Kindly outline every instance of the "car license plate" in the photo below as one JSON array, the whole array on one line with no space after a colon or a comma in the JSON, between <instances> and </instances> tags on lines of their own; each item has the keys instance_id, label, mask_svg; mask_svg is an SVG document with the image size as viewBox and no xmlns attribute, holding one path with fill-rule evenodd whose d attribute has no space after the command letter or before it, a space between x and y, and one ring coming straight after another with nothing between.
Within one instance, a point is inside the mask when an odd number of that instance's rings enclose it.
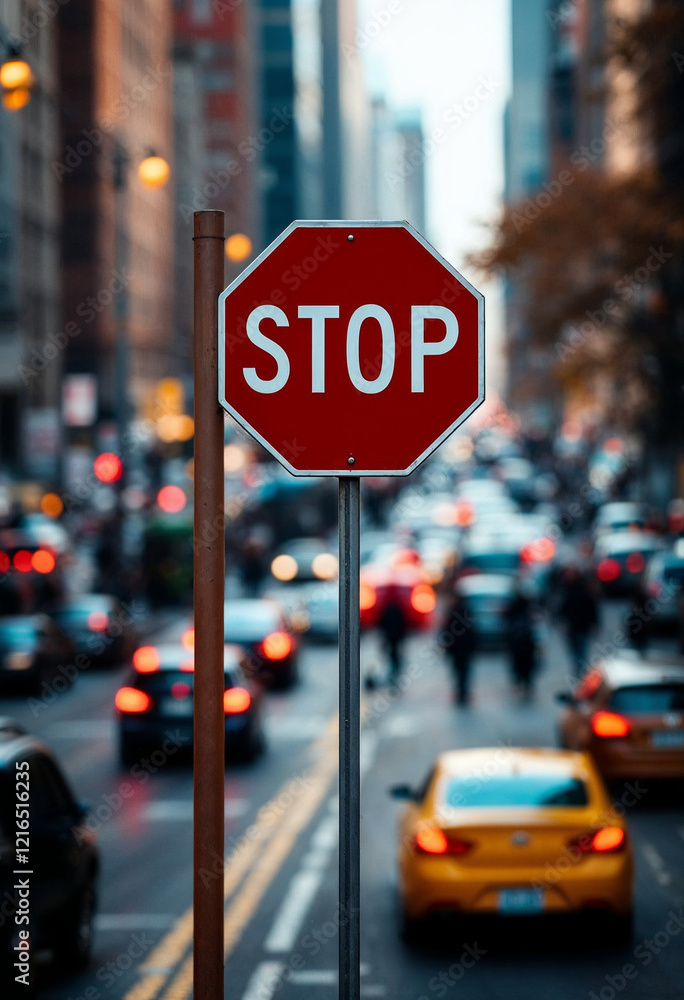
<instances>
[{"instance_id":1,"label":"car license plate","mask_svg":"<svg viewBox=\"0 0 684 1000\"><path fill-rule=\"evenodd\" d=\"M535 889L517 888L515 889L500 889L498 896L498 908L500 913L519 914L533 914L543 912L544 908L544 889Z\"/></svg>"},{"instance_id":2,"label":"car license plate","mask_svg":"<svg viewBox=\"0 0 684 1000\"><path fill-rule=\"evenodd\" d=\"M191 718L193 714L193 699L189 697L186 699L180 700L172 698L164 698L161 703L160 708L160 714L164 716L171 716L177 718Z\"/></svg>"},{"instance_id":3,"label":"car license plate","mask_svg":"<svg viewBox=\"0 0 684 1000\"><path fill-rule=\"evenodd\" d=\"M675 749L684 748L684 732L680 731L656 731L652 733L652 744L654 748L665 749Z\"/></svg>"}]
</instances>

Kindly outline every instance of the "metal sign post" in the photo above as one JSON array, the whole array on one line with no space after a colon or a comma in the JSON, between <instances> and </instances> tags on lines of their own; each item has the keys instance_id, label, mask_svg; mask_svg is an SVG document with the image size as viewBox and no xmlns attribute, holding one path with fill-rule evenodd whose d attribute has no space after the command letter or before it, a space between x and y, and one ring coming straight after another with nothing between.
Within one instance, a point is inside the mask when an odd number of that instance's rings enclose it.
<instances>
[{"instance_id":1,"label":"metal sign post","mask_svg":"<svg viewBox=\"0 0 684 1000\"><path fill-rule=\"evenodd\" d=\"M225 570L224 528L224 415L215 395L218 376L218 330L216 302L224 283L224 213L220 211L199 211L194 214L194 397L195 438L194 479L194 620L195 626L193 816L193 914L194 921L193 1000L222 1000L224 993L224 873L224 794L225 774L223 694L224 690L224 592Z\"/></svg>"},{"instance_id":2,"label":"metal sign post","mask_svg":"<svg viewBox=\"0 0 684 1000\"><path fill-rule=\"evenodd\" d=\"M339 1000L358 1000L360 993L360 618L359 595L360 541L360 477L339 478L339 793L339 909L340 923L339 946Z\"/></svg>"}]
</instances>

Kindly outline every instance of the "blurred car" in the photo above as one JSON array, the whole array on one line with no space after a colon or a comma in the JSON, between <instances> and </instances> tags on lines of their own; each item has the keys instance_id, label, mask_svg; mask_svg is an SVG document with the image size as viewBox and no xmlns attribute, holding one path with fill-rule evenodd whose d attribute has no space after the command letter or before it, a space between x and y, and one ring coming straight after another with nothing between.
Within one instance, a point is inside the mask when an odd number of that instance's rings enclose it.
<instances>
[{"instance_id":1,"label":"blurred car","mask_svg":"<svg viewBox=\"0 0 684 1000\"><path fill-rule=\"evenodd\" d=\"M19 932L27 929L30 935L31 979L39 958L57 964L65 971L74 971L86 967L91 956L100 862L95 833L87 824L87 808L76 799L55 757L49 747L6 719L0 729L0 891L3 919L0 923L0 972L3 976L2 996L17 974L11 963L18 961L21 953L13 950L20 943ZM17 892L17 856L24 845L19 824L27 820L29 832L27 839L30 874L30 915L28 924L16 924L15 915L22 916L22 901ZM26 814L21 810L24 801L28 803ZM30 988L21 988L29 996Z\"/></svg>"},{"instance_id":2,"label":"blurred car","mask_svg":"<svg viewBox=\"0 0 684 1000\"><path fill-rule=\"evenodd\" d=\"M594 563L596 575L601 585L604 595L624 595L633 592L639 584L648 562L656 553L663 550L664 544L659 536L649 533L634 530L603 535L598 538L594 547Z\"/></svg>"},{"instance_id":3,"label":"blurred car","mask_svg":"<svg viewBox=\"0 0 684 1000\"><path fill-rule=\"evenodd\" d=\"M400 820L398 861L404 929L410 935L417 932L426 918L437 915L495 914L500 916L600 914L602 929L620 936L630 934L632 910L633 854L625 820L612 809L608 793L589 755L546 749L497 748L450 751L441 755L420 792L401 785L392 790L395 797L409 800Z\"/></svg>"},{"instance_id":4,"label":"blurred car","mask_svg":"<svg viewBox=\"0 0 684 1000\"><path fill-rule=\"evenodd\" d=\"M595 536L629 530L643 531L648 526L649 518L647 509L644 504L633 502L610 502L601 506L597 512L593 528Z\"/></svg>"},{"instance_id":5,"label":"blurred car","mask_svg":"<svg viewBox=\"0 0 684 1000\"><path fill-rule=\"evenodd\" d=\"M296 538L284 544L271 562L271 575L281 583L296 583L336 579L338 571L338 559L325 542L317 538Z\"/></svg>"},{"instance_id":6,"label":"blurred car","mask_svg":"<svg viewBox=\"0 0 684 1000\"><path fill-rule=\"evenodd\" d=\"M39 691L44 683L49 684L59 676L63 676L65 687L75 676L76 668L74 664L75 647L72 641L59 626L45 614L0 617L0 691L9 691L21 688ZM60 666L68 668L60 672Z\"/></svg>"},{"instance_id":7,"label":"blurred car","mask_svg":"<svg viewBox=\"0 0 684 1000\"><path fill-rule=\"evenodd\" d=\"M126 766L134 764L146 750L161 747L171 728L175 739L188 748L192 746L193 726L194 654L180 644L166 644L157 646L142 646L133 654L133 667L114 697L119 726L119 750L122 763ZM226 645L224 656L224 678L225 751L228 757L250 761L265 749L263 722L263 687L247 675L247 652L235 645Z\"/></svg>"},{"instance_id":8,"label":"blurred car","mask_svg":"<svg viewBox=\"0 0 684 1000\"><path fill-rule=\"evenodd\" d=\"M462 596L465 610L466 627L473 627L477 640L478 648L500 648L505 645L508 628L506 613L514 594L515 584L512 575L477 574L462 577L456 583L455 590Z\"/></svg>"},{"instance_id":9,"label":"blurred car","mask_svg":"<svg viewBox=\"0 0 684 1000\"><path fill-rule=\"evenodd\" d=\"M644 577L644 584L649 597L653 599L649 607L649 613L653 624L669 628L676 628L680 621L684 581L684 550L679 543L674 551L657 553L649 562Z\"/></svg>"},{"instance_id":10,"label":"blurred car","mask_svg":"<svg viewBox=\"0 0 684 1000\"><path fill-rule=\"evenodd\" d=\"M412 550L400 550L396 557L387 563L376 562L367 564L360 569L360 619L362 628L371 628L378 625L389 602L396 599L403 611L408 631L428 628L432 623L437 601L434 589L425 570L419 564L419 557ZM400 553L406 552L405 559Z\"/></svg>"},{"instance_id":11,"label":"blurred car","mask_svg":"<svg viewBox=\"0 0 684 1000\"><path fill-rule=\"evenodd\" d=\"M226 643L234 643L245 648L249 652L248 663L244 666L248 676L259 678L270 686L283 688L292 686L298 680L299 646L290 622L279 604L272 600L243 598L231 600L224 605L224 638Z\"/></svg>"},{"instance_id":12,"label":"blurred car","mask_svg":"<svg viewBox=\"0 0 684 1000\"><path fill-rule=\"evenodd\" d=\"M7 614L28 613L37 610L45 601L54 600L64 592L64 583L58 554L51 546L39 544L32 535L21 529L0 529L0 612Z\"/></svg>"},{"instance_id":13,"label":"blurred car","mask_svg":"<svg viewBox=\"0 0 684 1000\"><path fill-rule=\"evenodd\" d=\"M129 660L137 644L137 634L134 623L130 622L129 613L116 597L104 594L83 594L65 599L49 609L50 616L73 641L77 652L87 657L90 661L109 666L116 666Z\"/></svg>"},{"instance_id":14,"label":"blurred car","mask_svg":"<svg viewBox=\"0 0 684 1000\"><path fill-rule=\"evenodd\" d=\"M338 587L336 583L307 584L300 596L300 601L298 606L291 616L292 623L310 639L323 642L336 642L338 638Z\"/></svg>"},{"instance_id":15,"label":"blurred car","mask_svg":"<svg viewBox=\"0 0 684 1000\"><path fill-rule=\"evenodd\" d=\"M71 542L68 532L61 524L41 513L34 513L23 514L20 526L22 531L32 540L36 547L44 546L49 548L56 554L63 555L71 550Z\"/></svg>"},{"instance_id":16,"label":"blurred car","mask_svg":"<svg viewBox=\"0 0 684 1000\"><path fill-rule=\"evenodd\" d=\"M561 692L557 699L566 706L559 719L559 741L564 748L590 751L602 775L612 779L633 778L684 778L684 659L660 653L651 653L643 657L626 653L618 658L607 660L584 676L571 694Z\"/></svg>"}]
</instances>

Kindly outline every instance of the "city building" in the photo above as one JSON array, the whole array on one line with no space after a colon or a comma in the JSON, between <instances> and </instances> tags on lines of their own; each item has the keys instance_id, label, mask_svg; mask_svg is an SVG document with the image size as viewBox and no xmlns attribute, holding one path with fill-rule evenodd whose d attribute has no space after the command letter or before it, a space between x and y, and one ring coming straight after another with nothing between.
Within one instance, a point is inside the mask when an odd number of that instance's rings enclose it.
<instances>
[{"instance_id":1,"label":"city building","mask_svg":"<svg viewBox=\"0 0 684 1000\"><path fill-rule=\"evenodd\" d=\"M425 167L424 140L420 112L407 110L397 113L389 109L384 98L377 97L372 103L371 171L371 217L383 220L408 220L420 233L425 233L426 222L425 211Z\"/></svg>"}]
</instances>

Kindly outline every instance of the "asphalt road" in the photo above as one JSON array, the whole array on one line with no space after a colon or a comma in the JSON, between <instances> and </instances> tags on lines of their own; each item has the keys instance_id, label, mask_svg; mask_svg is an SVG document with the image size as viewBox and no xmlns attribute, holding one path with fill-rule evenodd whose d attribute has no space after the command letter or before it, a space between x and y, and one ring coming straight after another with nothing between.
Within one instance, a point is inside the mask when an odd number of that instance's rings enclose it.
<instances>
[{"instance_id":1,"label":"asphalt road","mask_svg":"<svg viewBox=\"0 0 684 1000\"><path fill-rule=\"evenodd\" d=\"M396 804L386 793L392 783L420 780L437 752L457 746L553 745L557 709L552 695L565 686L568 664L559 636L551 631L537 694L532 703L519 702L511 690L504 655L483 653L476 662L473 706L459 709L452 703L450 677L429 636L412 639L408 658L415 675L400 698L389 699L385 688L367 693L363 738L362 923L362 996L410 1000L455 996L480 1000L528 998L681 998L684 979L684 803L650 786L629 814L637 853L635 940L628 947L606 947L597 928L518 924L466 926L459 935L450 929L423 949L409 949L398 936L395 895ZM332 1000L336 995L338 909L336 891L336 734L337 668L335 647L310 645L304 650L302 680L295 690L269 697L267 754L254 764L229 768L226 779L226 996L231 1000ZM42 995L50 1000L186 1000L191 991L191 771L172 753L152 774L153 762L131 773L117 763L112 704L122 671L87 673L36 717L23 698L1 700L0 713L12 715L53 745L80 798L90 803L102 853L102 884L94 959L89 970L68 982L48 984ZM362 658L367 669L383 663L373 637L364 639ZM624 609L612 604L603 626L606 634L612 632ZM186 619L180 618L156 638L179 636Z\"/></svg>"}]
</instances>

